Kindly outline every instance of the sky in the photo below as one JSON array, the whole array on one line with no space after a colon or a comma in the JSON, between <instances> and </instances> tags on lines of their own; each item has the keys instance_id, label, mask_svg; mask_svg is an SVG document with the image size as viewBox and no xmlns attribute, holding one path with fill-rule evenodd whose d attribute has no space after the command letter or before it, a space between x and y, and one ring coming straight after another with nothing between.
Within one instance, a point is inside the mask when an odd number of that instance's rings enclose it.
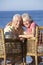
<instances>
[{"instance_id":1,"label":"sky","mask_svg":"<svg viewBox=\"0 0 43 65\"><path fill-rule=\"evenodd\" d=\"M0 0L0 11L9 11L22 10L43 10L43 0Z\"/></svg>"}]
</instances>

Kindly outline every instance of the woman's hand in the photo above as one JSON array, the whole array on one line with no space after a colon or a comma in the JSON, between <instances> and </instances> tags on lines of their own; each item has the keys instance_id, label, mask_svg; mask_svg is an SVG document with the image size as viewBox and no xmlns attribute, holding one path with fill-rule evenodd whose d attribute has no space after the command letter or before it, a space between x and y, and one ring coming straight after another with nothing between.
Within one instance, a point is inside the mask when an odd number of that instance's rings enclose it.
<instances>
[{"instance_id":1,"label":"woman's hand","mask_svg":"<svg viewBox=\"0 0 43 65\"><path fill-rule=\"evenodd\" d=\"M20 38L24 38L24 35L19 35Z\"/></svg>"},{"instance_id":2,"label":"woman's hand","mask_svg":"<svg viewBox=\"0 0 43 65\"><path fill-rule=\"evenodd\" d=\"M19 35L20 40L24 42L25 38L24 39L23 35Z\"/></svg>"}]
</instances>

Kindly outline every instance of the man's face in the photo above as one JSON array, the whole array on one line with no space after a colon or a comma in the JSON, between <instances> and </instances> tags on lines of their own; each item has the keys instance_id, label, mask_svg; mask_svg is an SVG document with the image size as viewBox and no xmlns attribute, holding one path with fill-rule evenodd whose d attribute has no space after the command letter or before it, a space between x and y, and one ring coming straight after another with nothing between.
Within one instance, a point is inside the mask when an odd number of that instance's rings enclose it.
<instances>
[{"instance_id":1,"label":"man's face","mask_svg":"<svg viewBox=\"0 0 43 65\"><path fill-rule=\"evenodd\" d=\"M14 21L13 19L13 25L16 29L20 27L20 25L21 17L16 17Z\"/></svg>"}]
</instances>

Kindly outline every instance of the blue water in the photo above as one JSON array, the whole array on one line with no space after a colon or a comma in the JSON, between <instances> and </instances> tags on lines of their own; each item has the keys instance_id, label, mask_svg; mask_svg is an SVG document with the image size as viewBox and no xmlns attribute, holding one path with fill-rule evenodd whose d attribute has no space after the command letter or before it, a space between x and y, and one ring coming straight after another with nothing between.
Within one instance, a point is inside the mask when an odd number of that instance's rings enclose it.
<instances>
[{"instance_id":1,"label":"blue water","mask_svg":"<svg viewBox=\"0 0 43 65\"><path fill-rule=\"evenodd\" d=\"M39 26L43 26L43 10L30 10L32 11L28 10L30 11L0 11L0 27L3 28L4 28L7 23L12 20L13 15L18 14L16 13L23 15L21 14L26 13L30 14L33 19Z\"/></svg>"}]
</instances>

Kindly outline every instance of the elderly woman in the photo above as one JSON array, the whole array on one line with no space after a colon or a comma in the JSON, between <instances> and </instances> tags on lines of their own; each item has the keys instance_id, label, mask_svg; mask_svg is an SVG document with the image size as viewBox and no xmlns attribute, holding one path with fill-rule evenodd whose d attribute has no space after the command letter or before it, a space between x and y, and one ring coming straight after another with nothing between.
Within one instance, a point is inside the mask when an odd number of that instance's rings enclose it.
<instances>
[{"instance_id":1,"label":"elderly woman","mask_svg":"<svg viewBox=\"0 0 43 65\"><path fill-rule=\"evenodd\" d=\"M24 31L24 35L19 35L19 37L25 38L29 39L27 38L31 39L29 38L34 37L36 32L34 31L36 31L36 27L37 25L33 20L29 14L25 13L22 15L23 22L23 26L27 29ZM26 60L27 64L31 63L33 60L30 56L26 56Z\"/></svg>"},{"instance_id":2,"label":"elderly woman","mask_svg":"<svg viewBox=\"0 0 43 65\"><path fill-rule=\"evenodd\" d=\"M19 14L15 14L17 15L14 15L12 21L7 24L4 29L4 30L5 35L7 31L9 33L12 34L15 38L15 34L17 36L21 34L22 34L23 29L22 28L22 19L20 15Z\"/></svg>"},{"instance_id":3,"label":"elderly woman","mask_svg":"<svg viewBox=\"0 0 43 65\"><path fill-rule=\"evenodd\" d=\"M22 17L19 14L17 14L13 16L13 18L11 22L10 22L5 26L5 28L4 28L5 37L6 37L6 34L8 35L10 35L10 38L21 39L19 37L20 34L22 34L23 31L23 29L22 29ZM7 37L8 39L9 37ZM16 58L19 59L19 58ZM6 33L6 32L8 32ZM9 65L11 65L9 64ZM8 34L7 33L8 33ZM13 35L13 36L12 36ZM16 59L15 59L16 60ZM18 60L17 60L18 61Z\"/></svg>"},{"instance_id":4,"label":"elderly woman","mask_svg":"<svg viewBox=\"0 0 43 65\"><path fill-rule=\"evenodd\" d=\"M13 28L14 26L15 31L18 31L15 33L19 34L22 34L22 22L23 24L21 16L18 14L16 14L13 18L12 23Z\"/></svg>"},{"instance_id":5,"label":"elderly woman","mask_svg":"<svg viewBox=\"0 0 43 65\"><path fill-rule=\"evenodd\" d=\"M39 26L33 20L29 14L25 13L22 15L22 19L23 19L23 25L27 29L24 31L24 35L19 35L19 37L22 37L22 38L27 38L27 39L30 39L30 38L35 37L36 34L36 26ZM34 60L34 56L33 59L30 56L26 56L26 59L27 59L27 64L30 63L33 61L34 62L33 60ZM39 57L42 61L43 61L43 59L41 59L41 57ZM39 49L41 47L42 48L42 46L40 45ZM41 36L40 36L40 39L41 39ZM39 50L39 53L40 53L40 50ZM40 62L40 60L38 60ZM39 42L40 43L40 42ZM42 57L43 58L43 57ZM30 59L30 60L29 60Z\"/></svg>"},{"instance_id":6,"label":"elderly woman","mask_svg":"<svg viewBox=\"0 0 43 65\"><path fill-rule=\"evenodd\" d=\"M30 38L35 36L35 32L37 24L35 23L31 17L31 16L26 13L25 12L22 16L23 22L23 24L26 29L24 33L25 35L24 36L20 35L20 37Z\"/></svg>"}]
</instances>

